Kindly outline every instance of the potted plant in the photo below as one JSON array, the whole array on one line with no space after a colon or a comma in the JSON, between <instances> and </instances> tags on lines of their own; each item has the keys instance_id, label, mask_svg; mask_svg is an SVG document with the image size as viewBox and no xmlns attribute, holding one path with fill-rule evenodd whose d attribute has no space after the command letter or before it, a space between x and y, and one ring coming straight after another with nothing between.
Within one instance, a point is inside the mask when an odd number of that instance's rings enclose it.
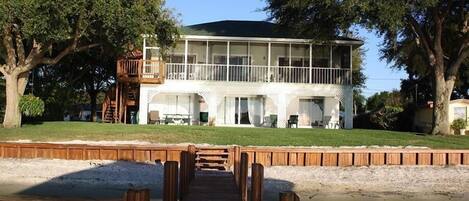
<instances>
[{"instance_id":1,"label":"potted plant","mask_svg":"<svg viewBox=\"0 0 469 201\"><path fill-rule=\"evenodd\" d=\"M460 135L465 135L465 131L467 124L467 122L463 119L457 119L455 120L454 120L451 126L454 130L459 130Z\"/></svg>"}]
</instances>

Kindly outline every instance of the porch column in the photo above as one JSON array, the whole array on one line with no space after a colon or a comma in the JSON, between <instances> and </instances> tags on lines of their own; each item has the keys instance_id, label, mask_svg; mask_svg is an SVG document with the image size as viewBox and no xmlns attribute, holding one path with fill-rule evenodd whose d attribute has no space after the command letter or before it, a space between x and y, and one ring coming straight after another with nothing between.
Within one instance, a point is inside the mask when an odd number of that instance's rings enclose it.
<instances>
[{"instance_id":1,"label":"porch column","mask_svg":"<svg viewBox=\"0 0 469 201\"><path fill-rule=\"evenodd\" d=\"M312 84L312 55L313 53L312 46L313 48L312 44L309 44L309 83Z\"/></svg>"},{"instance_id":2,"label":"porch column","mask_svg":"<svg viewBox=\"0 0 469 201\"><path fill-rule=\"evenodd\" d=\"M148 118L148 114L149 92L146 88L142 87L140 88L139 107L139 112L138 110L139 115L138 124L143 125L147 124Z\"/></svg>"},{"instance_id":3,"label":"porch column","mask_svg":"<svg viewBox=\"0 0 469 201\"><path fill-rule=\"evenodd\" d=\"M271 42L269 42L268 45L268 73L267 82L271 82Z\"/></svg>"},{"instance_id":4,"label":"porch column","mask_svg":"<svg viewBox=\"0 0 469 201\"><path fill-rule=\"evenodd\" d=\"M188 40L185 40L185 48L184 52L185 50L184 57L184 80L188 80L187 79L188 72L187 74L188 68Z\"/></svg>"},{"instance_id":5,"label":"porch column","mask_svg":"<svg viewBox=\"0 0 469 201\"><path fill-rule=\"evenodd\" d=\"M345 96L343 97L343 101L345 109L344 123L345 123L344 127L347 129L352 129L353 127L353 89L350 85L346 87L345 92Z\"/></svg>"},{"instance_id":6,"label":"porch column","mask_svg":"<svg viewBox=\"0 0 469 201\"><path fill-rule=\"evenodd\" d=\"M277 127L280 128L285 128L287 123L287 106L288 106L286 94L279 94L277 97Z\"/></svg>"}]
</instances>

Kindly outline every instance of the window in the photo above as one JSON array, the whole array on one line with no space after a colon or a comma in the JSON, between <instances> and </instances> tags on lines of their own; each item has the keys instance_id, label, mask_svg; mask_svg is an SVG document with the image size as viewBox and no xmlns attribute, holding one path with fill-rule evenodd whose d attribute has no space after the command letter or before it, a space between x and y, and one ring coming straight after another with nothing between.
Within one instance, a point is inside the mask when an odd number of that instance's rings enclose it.
<instances>
[{"instance_id":1,"label":"window","mask_svg":"<svg viewBox=\"0 0 469 201\"><path fill-rule=\"evenodd\" d=\"M289 59L286 57L279 57L278 60L278 66L289 66Z\"/></svg>"},{"instance_id":2,"label":"window","mask_svg":"<svg viewBox=\"0 0 469 201\"><path fill-rule=\"evenodd\" d=\"M170 55L166 57L165 61L169 63L177 63L182 64L180 63L185 63L184 60L184 55ZM196 56L194 55L188 55L188 63L190 64L194 64L196 60Z\"/></svg>"},{"instance_id":3,"label":"window","mask_svg":"<svg viewBox=\"0 0 469 201\"><path fill-rule=\"evenodd\" d=\"M292 66L297 67L309 67L309 58L292 58L292 62L291 60Z\"/></svg>"},{"instance_id":4,"label":"window","mask_svg":"<svg viewBox=\"0 0 469 201\"><path fill-rule=\"evenodd\" d=\"M313 46L312 53L312 66L315 67L329 67L330 65L330 50L329 46L321 46L315 45L317 46Z\"/></svg>"},{"instance_id":5,"label":"window","mask_svg":"<svg viewBox=\"0 0 469 201\"><path fill-rule=\"evenodd\" d=\"M230 56L230 65L248 65L250 64L248 56ZM226 64L226 56L224 55L214 55L214 64Z\"/></svg>"},{"instance_id":6,"label":"window","mask_svg":"<svg viewBox=\"0 0 469 201\"><path fill-rule=\"evenodd\" d=\"M454 119L462 119L467 120L467 111L466 107L455 107L454 110Z\"/></svg>"},{"instance_id":7,"label":"window","mask_svg":"<svg viewBox=\"0 0 469 201\"><path fill-rule=\"evenodd\" d=\"M294 67L309 67L309 58L296 57L291 59L291 66ZM278 62L280 67L281 66L290 66L288 58L284 57L279 57Z\"/></svg>"}]
</instances>

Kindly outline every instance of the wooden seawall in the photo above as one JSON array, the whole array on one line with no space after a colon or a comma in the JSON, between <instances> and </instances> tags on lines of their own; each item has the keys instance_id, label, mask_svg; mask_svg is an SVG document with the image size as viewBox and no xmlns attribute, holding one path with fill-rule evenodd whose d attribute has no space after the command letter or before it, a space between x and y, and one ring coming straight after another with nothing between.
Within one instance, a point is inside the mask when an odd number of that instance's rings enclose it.
<instances>
[{"instance_id":1,"label":"wooden seawall","mask_svg":"<svg viewBox=\"0 0 469 201\"><path fill-rule=\"evenodd\" d=\"M398 149L394 148L386 149L332 149L286 148L241 147L240 147L239 152L246 152L249 157L249 164L258 163L267 166L358 166L381 165L469 165L469 150L450 150L428 149ZM0 158L36 158L55 159L78 160L116 160L139 161L180 161L181 152L187 150L187 146L167 146L133 145L104 146L73 144L18 143L0 143ZM228 150L229 154L227 162L230 167L236 163L234 155L237 146L223 147Z\"/></svg>"}]
</instances>

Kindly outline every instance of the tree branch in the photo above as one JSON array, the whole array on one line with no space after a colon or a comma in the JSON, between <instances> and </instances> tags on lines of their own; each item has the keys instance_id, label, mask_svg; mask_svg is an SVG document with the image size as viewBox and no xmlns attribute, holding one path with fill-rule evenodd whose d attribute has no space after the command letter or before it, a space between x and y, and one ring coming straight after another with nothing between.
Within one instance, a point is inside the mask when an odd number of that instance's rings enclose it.
<instances>
[{"instance_id":1,"label":"tree branch","mask_svg":"<svg viewBox=\"0 0 469 201\"><path fill-rule=\"evenodd\" d=\"M64 57L69 54L73 52L80 52L91 48L96 47L100 45L100 43L96 43L88 45L87 45L76 48L74 47L77 46L73 44L67 47L54 58L43 58L41 62L40 63L48 65L53 65L57 63Z\"/></svg>"},{"instance_id":2,"label":"tree branch","mask_svg":"<svg viewBox=\"0 0 469 201\"><path fill-rule=\"evenodd\" d=\"M16 57L15 50L13 45L13 41L11 33L11 26L7 24L7 25L4 26L3 36L4 34L3 40L3 44L7 52L7 57L6 62L8 66L7 71L11 71L14 68L16 68Z\"/></svg>"},{"instance_id":3,"label":"tree branch","mask_svg":"<svg viewBox=\"0 0 469 201\"><path fill-rule=\"evenodd\" d=\"M430 40L428 36L426 35L425 35L417 21L416 22L415 18L409 15L406 17L408 20L408 24L414 32L414 33L419 40L423 45L425 50L426 50L430 60L430 62L434 62L434 53L429 43L430 43Z\"/></svg>"},{"instance_id":4,"label":"tree branch","mask_svg":"<svg viewBox=\"0 0 469 201\"><path fill-rule=\"evenodd\" d=\"M435 56L437 57L436 60L436 62L443 62L444 57L444 53L442 48L442 44L443 26L443 20L439 13L439 11L437 8L433 8L432 11L434 19L435 33L433 44Z\"/></svg>"},{"instance_id":5,"label":"tree branch","mask_svg":"<svg viewBox=\"0 0 469 201\"><path fill-rule=\"evenodd\" d=\"M469 57L469 48L467 48L463 51L462 51L454 62L450 67L448 70L448 76L446 77L456 76L458 71L460 67L464 61L465 59Z\"/></svg>"},{"instance_id":6,"label":"tree branch","mask_svg":"<svg viewBox=\"0 0 469 201\"><path fill-rule=\"evenodd\" d=\"M16 45L16 52L18 57L18 61L17 61L19 66L21 66L25 64L25 53L24 48L23 39L18 29L16 28L14 28L13 31L15 33Z\"/></svg>"}]
</instances>

